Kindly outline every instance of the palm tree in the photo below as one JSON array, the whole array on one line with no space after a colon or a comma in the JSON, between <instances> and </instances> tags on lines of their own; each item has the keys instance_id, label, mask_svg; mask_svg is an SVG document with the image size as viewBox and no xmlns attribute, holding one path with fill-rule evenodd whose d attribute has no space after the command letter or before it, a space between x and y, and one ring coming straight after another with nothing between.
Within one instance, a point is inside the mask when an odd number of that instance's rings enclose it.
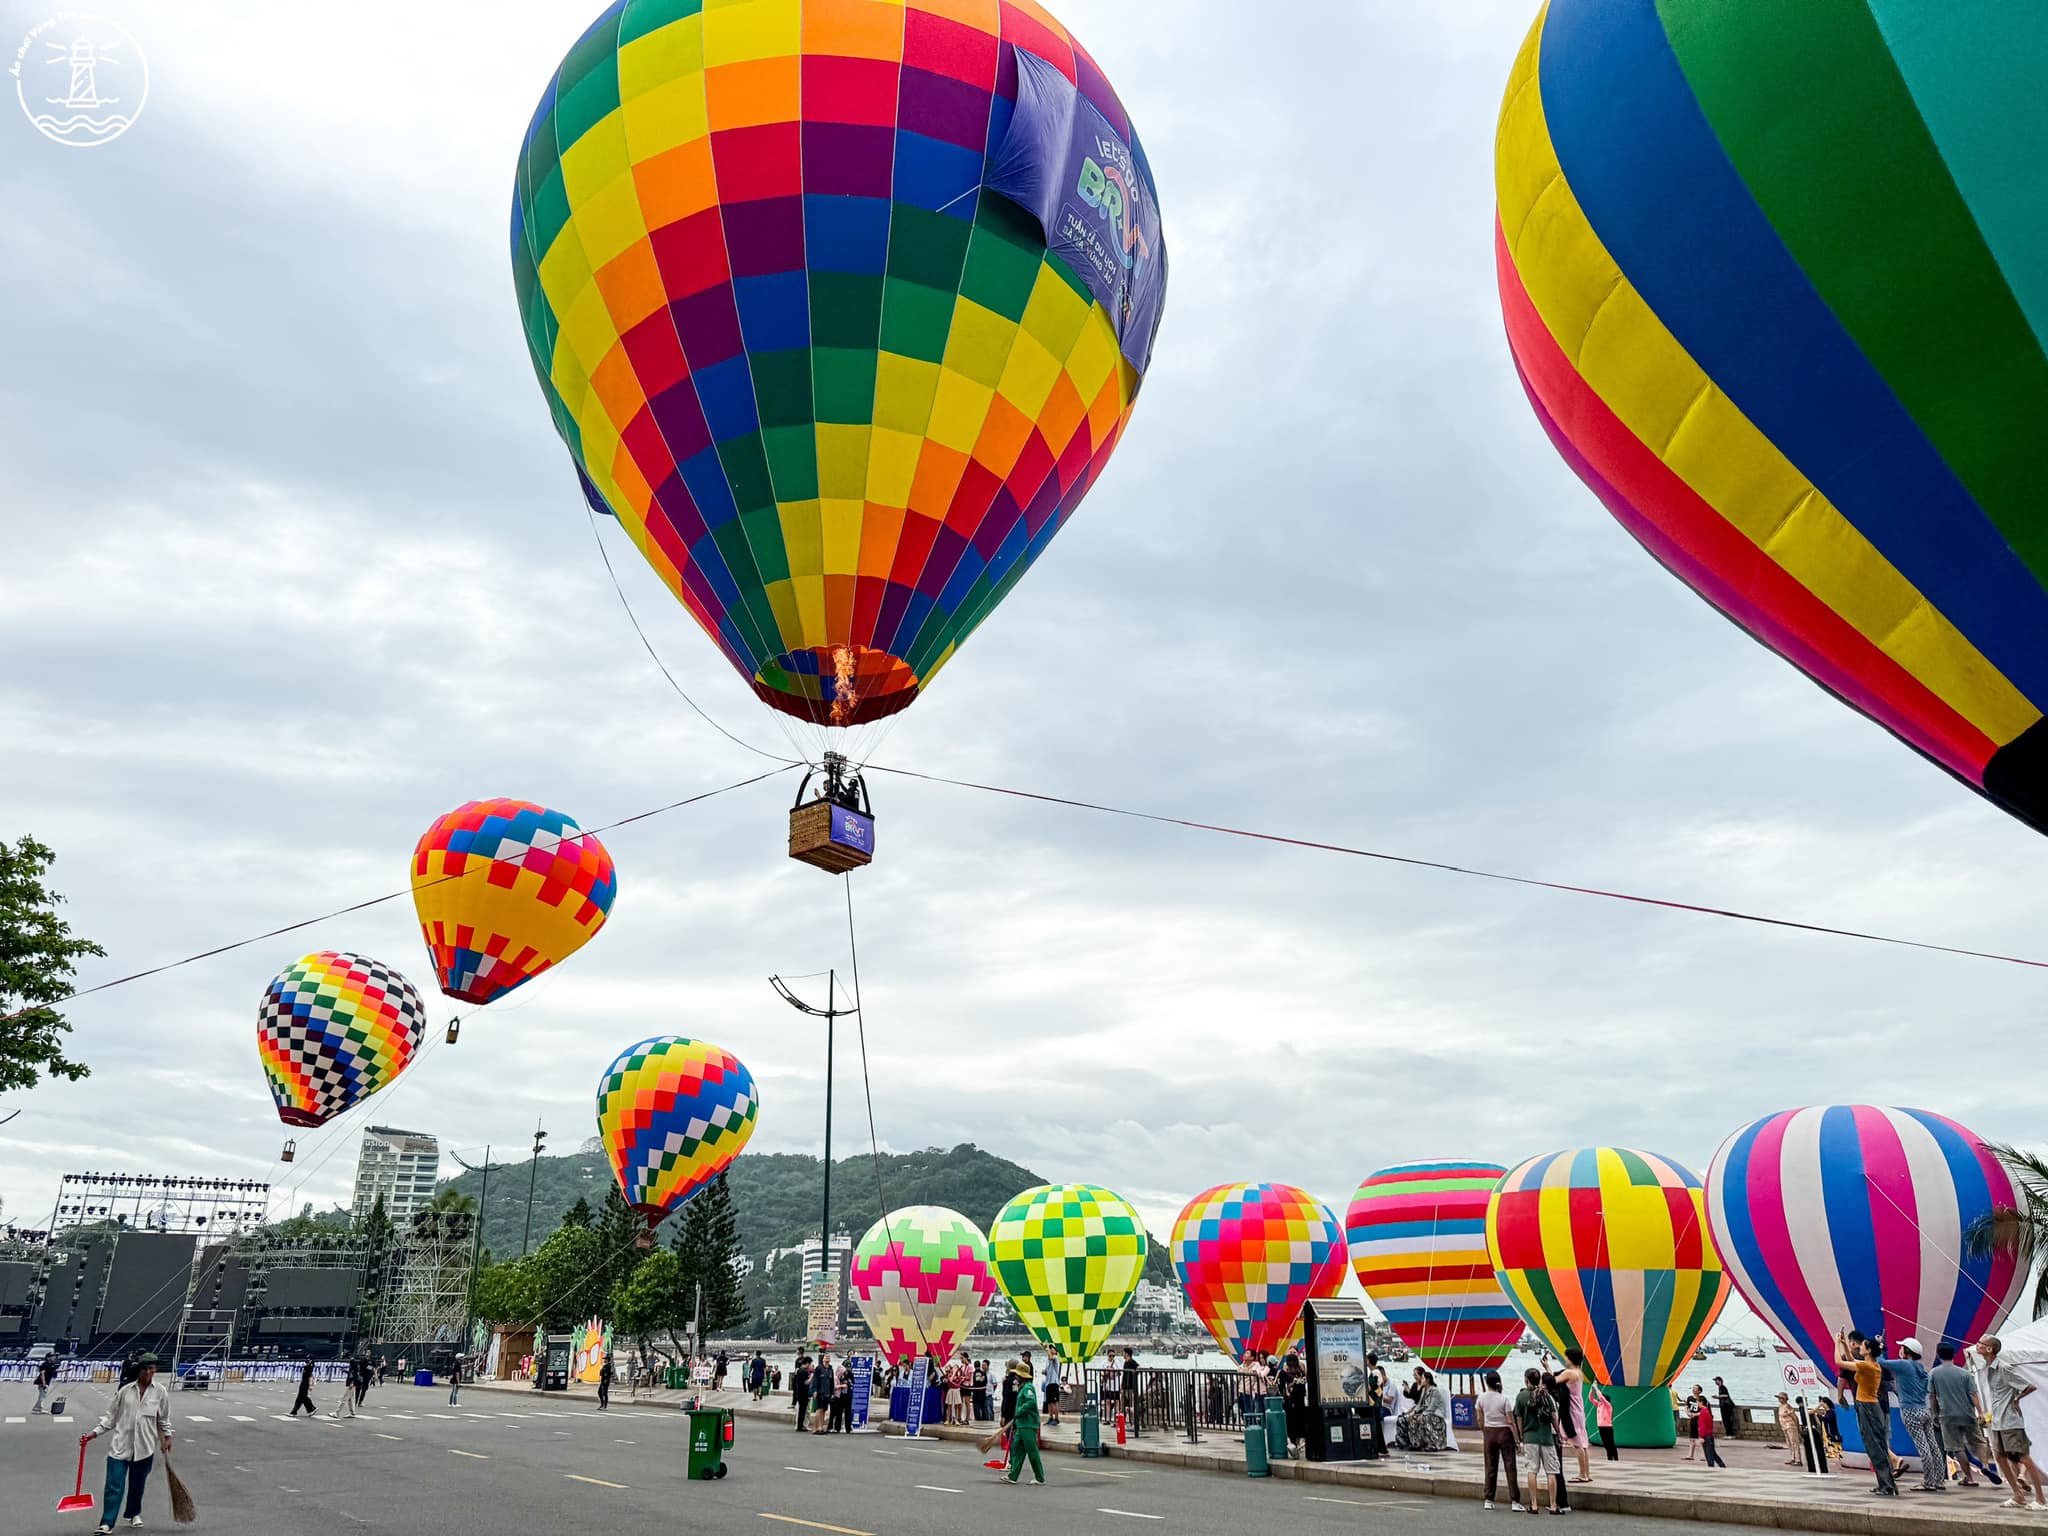
<instances>
[{"instance_id":1,"label":"palm tree","mask_svg":"<svg viewBox=\"0 0 2048 1536\"><path fill-rule=\"evenodd\" d=\"M2018 1207L1998 1206L1974 1219L1963 1234L1966 1255L1973 1258L2009 1253L2024 1270L2034 1270L2038 1259L2048 1259L2048 1157L2008 1145L1987 1143L1984 1148L2000 1162L2013 1182L2019 1202ZM2048 1314L2048 1265L2043 1265L2036 1274L2032 1303L2034 1318Z\"/></svg>"}]
</instances>

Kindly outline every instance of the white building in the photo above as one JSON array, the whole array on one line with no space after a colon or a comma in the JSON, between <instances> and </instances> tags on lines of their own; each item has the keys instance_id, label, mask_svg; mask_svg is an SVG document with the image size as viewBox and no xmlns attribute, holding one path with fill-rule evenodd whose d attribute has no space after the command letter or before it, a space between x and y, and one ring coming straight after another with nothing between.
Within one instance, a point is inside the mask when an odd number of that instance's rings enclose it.
<instances>
[{"instance_id":1,"label":"white building","mask_svg":"<svg viewBox=\"0 0 2048 1536\"><path fill-rule=\"evenodd\" d=\"M800 1304L809 1307L813 1285L823 1271L822 1246L818 1239L805 1239L801 1246L801 1259ZM833 1235L831 1242L832 1261L834 1273L841 1277L845 1275L854 1241L849 1232L841 1231Z\"/></svg>"},{"instance_id":2,"label":"white building","mask_svg":"<svg viewBox=\"0 0 2048 1536\"><path fill-rule=\"evenodd\" d=\"M784 1258L801 1255L804 1250L802 1243L772 1250L765 1255L763 1266L764 1273L772 1274L777 1263Z\"/></svg>"},{"instance_id":3,"label":"white building","mask_svg":"<svg viewBox=\"0 0 2048 1536\"><path fill-rule=\"evenodd\" d=\"M438 1140L433 1136L384 1126L370 1126L362 1136L352 1202L352 1215L359 1220L367 1216L381 1194L387 1214L396 1228L403 1231L415 1211L432 1203L439 1166Z\"/></svg>"}]
</instances>

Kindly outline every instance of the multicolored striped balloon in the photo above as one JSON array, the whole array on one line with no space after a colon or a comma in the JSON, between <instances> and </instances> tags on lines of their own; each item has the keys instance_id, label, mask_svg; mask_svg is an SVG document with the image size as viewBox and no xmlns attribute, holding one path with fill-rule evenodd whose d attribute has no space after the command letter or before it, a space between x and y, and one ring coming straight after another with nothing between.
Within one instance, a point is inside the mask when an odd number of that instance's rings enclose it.
<instances>
[{"instance_id":1,"label":"multicolored striped balloon","mask_svg":"<svg viewBox=\"0 0 2048 1536\"><path fill-rule=\"evenodd\" d=\"M415 845L411 876L416 911L444 993L472 1004L487 1004L575 953L603 926L617 893L616 871L604 845L563 813L523 800L499 798L468 802L435 819Z\"/></svg>"},{"instance_id":2,"label":"multicolored striped balloon","mask_svg":"<svg viewBox=\"0 0 2048 1536\"><path fill-rule=\"evenodd\" d=\"M1316 1282L1327 1283L1333 1265L1340 1283L1345 1251L1343 1230L1330 1210L1295 1186L1271 1183L1219 1185L1194 1197L1181 1211L1171 1235L1173 1265L1191 1305L1226 1354L1241 1360L1249 1353L1276 1353L1285 1347Z\"/></svg>"},{"instance_id":3,"label":"multicolored striped balloon","mask_svg":"<svg viewBox=\"0 0 2048 1536\"><path fill-rule=\"evenodd\" d=\"M1488 1204L1485 1227L1489 1255L1506 1295L1530 1326L1560 1354L1574 1344L1585 1352L1588 1372L1601 1384L1621 1388L1656 1388L1668 1384L1712 1325L1729 1294L1729 1280L1707 1235L1701 1180L1689 1170L1660 1156L1603 1146L1559 1152L1527 1160L1502 1178Z\"/></svg>"},{"instance_id":4,"label":"multicolored striped balloon","mask_svg":"<svg viewBox=\"0 0 2048 1536\"><path fill-rule=\"evenodd\" d=\"M682 1206L730 1165L753 1135L760 1105L750 1071L731 1052L707 1042L672 1036L647 1038L621 1053L601 1077L597 1097L597 1126L627 1204L646 1215L651 1227Z\"/></svg>"},{"instance_id":5,"label":"multicolored striped balloon","mask_svg":"<svg viewBox=\"0 0 2048 1536\"><path fill-rule=\"evenodd\" d=\"M967 1217L944 1207L916 1206L895 1211L874 1224L854 1250L849 1274L851 1293L877 1344L890 1362L899 1364L923 1354L945 1360L970 1335L997 1289L986 1237Z\"/></svg>"},{"instance_id":6,"label":"multicolored striped balloon","mask_svg":"<svg viewBox=\"0 0 2048 1536\"><path fill-rule=\"evenodd\" d=\"M1469 1161L1435 1161L1395 1165L1373 1172L1358 1186L1347 1212L1345 1230L1350 1259L1362 1287L1401 1340L1429 1367L1440 1370L1485 1370L1501 1365L1521 1337L1524 1324L1502 1289L1488 1254L1484 1223L1492 1190L1508 1170L1500 1165Z\"/></svg>"},{"instance_id":7,"label":"multicolored striped balloon","mask_svg":"<svg viewBox=\"0 0 2048 1536\"><path fill-rule=\"evenodd\" d=\"M1560 454L1651 554L1742 629L2009 813L2048 831L2048 443L2048 180L2048 116L2039 109L2041 64L2048 59L2048 6L1889 0L1748 4L1717 0L1549 0L1512 70L1497 130L1497 272L1509 341L1527 393Z\"/></svg>"},{"instance_id":8,"label":"multicolored striped balloon","mask_svg":"<svg viewBox=\"0 0 2048 1536\"><path fill-rule=\"evenodd\" d=\"M1832 1105L1784 1111L1753 1122L1730 1136L1716 1153L1707 1176L1707 1217L1713 1241L1745 1300L1782 1340L1833 1379L1836 1331L1850 1327L1890 1341L1917 1336L1930 1363L1939 1342L1968 1343L1996 1329L2024 1292L2029 1274L2009 1253L1971 1257L1962 1238L1973 1222L1996 1209L2021 1206L2009 1176L1975 1134L1951 1120L1924 1111L1859 1105Z\"/></svg>"},{"instance_id":9,"label":"multicolored striped balloon","mask_svg":"<svg viewBox=\"0 0 2048 1536\"><path fill-rule=\"evenodd\" d=\"M1147 1229L1135 1209L1111 1190L1084 1184L1038 1186L1018 1194L999 1211L990 1229L989 1248L997 1282L1027 1328L1061 1361L1080 1364L1094 1358L1129 1304L1143 1275L1148 1245Z\"/></svg>"},{"instance_id":10,"label":"multicolored striped balloon","mask_svg":"<svg viewBox=\"0 0 2048 1536\"><path fill-rule=\"evenodd\" d=\"M616 0L570 50L541 97L519 157L510 237L516 292L533 364L590 506L615 517L665 583L764 702L822 726L856 725L907 707L1043 551L1110 461L1145 375L1165 291L1166 262L1153 177L1123 106L1095 61L1035 0Z\"/></svg>"},{"instance_id":11,"label":"multicolored striped balloon","mask_svg":"<svg viewBox=\"0 0 2048 1536\"><path fill-rule=\"evenodd\" d=\"M390 1084L410 1064L426 1021L419 994L398 971L375 960L346 952L324 951L304 956L283 971L268 985L259 1008L258 1051L281 1120L289 1125L316 1127Z\"/></svg>"}]
</instances>

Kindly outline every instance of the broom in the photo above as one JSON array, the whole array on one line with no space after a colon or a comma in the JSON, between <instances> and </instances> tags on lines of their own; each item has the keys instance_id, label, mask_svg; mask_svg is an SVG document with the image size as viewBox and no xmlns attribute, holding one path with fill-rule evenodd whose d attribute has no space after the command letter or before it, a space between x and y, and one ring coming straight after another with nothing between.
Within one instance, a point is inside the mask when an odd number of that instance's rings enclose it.
<instances>
[{"instance_id":1,"label":"broom","mask_svg":"<svg viewBox=\"0 0 2048 1536\"><path fill-rule=\"evenodd\" d=\"M196 1504L188 1487L176 1472L166 1449L164 1464L166 1477L170 1494L173 1521L187 1526L196 1520Z\"/></svg>"}]
</instances>

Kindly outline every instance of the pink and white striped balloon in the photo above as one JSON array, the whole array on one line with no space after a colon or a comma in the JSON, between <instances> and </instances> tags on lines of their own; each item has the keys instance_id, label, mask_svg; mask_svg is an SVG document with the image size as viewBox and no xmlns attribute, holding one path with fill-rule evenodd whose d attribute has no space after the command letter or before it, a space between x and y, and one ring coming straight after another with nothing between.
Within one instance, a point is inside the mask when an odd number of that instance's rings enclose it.
<instances>
[{"instance_id":1,"label":"pink and white striped balloon","mask_svg":"<svg viewBox=\"0 0 2048 1536\"><path fill-rule=\"evenodd\" d=\"M1980 1215L2017 1204L2011 1178L1973 1132L1944 1117L1921 1110L1835 1104L1784 1111L1753 1122L1730 1136L1715 1155L1706 1180L1708 1231L1743 1298L1785 1342L1834 1379L1834 1334L1847 1326L1889 1341L1916 1335L1930 1360L1940 1341L1963 1344L1996 1329L2020 1297L2029 1276L2010 1253L1968 1257L1963 1235Z\"/></svg>"}]
</instances>

